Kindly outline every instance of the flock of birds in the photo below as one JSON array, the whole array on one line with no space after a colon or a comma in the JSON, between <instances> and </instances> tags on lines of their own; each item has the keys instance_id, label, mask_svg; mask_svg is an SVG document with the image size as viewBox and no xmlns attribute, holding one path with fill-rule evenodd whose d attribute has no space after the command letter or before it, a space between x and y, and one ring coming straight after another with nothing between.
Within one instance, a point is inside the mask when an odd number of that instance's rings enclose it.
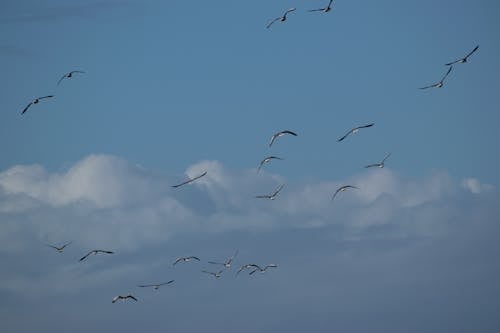
<instances>
[{"instance_id":1,"label":"flock of birds","mask_svg":"<svg viewBox=\"0 0 500 333\"><path fill-rule=\"evenodd\" d=\"M448 68L444 76L437 82L418 89L441 88L444 84L444 80L448 77L452 70L454 65L458 63L466 63L471 55L478 50L479 45L477 45L465 56L454 61L445 64ZM212 276L217 279L221 277L224 272L232 267L233 262L238 254L237 250L233 255L223 262L212 261L208 261L209 264L222 267L217 270L201 270L202 273ZM268 264L263 266L251 263L248 263L240 266L236 273L236 277L243 271L247 271L250 276L257 272L264 273L269 269L279 267L275 264ZM278 139L284 136L299 136L296 132L289 130L283 130L272 134L268 145L271 147L276 143ZM336 141L342 142L352 134L356 134L359 130L374 127L374 122L354 127L353 127ZM80 258L79 262L85 261L88 257L101 254L106 255L114 254L113 250L93 249ZM254 198L275 200L286 184L280 184L276 189L269 194L258 195ZM274 18L265 26L269 28L276 22L285 22L289 14L296 11L296 8L290 8L284 12L282 16ZM207 171L203 171L202 173L172 186L174 188L179 188L183 186L194 182L207 175ZM37 104L44 100L49 99L54 97L54 95L48 95L35 98L22 110L21 114L25 114L32 106ZM272 155L266 157L260 161L256 170L258 174L264 166L269 163L276 160L283 160L283 158ZM178 257L173 263L173 267L180 263L197 262L202 261L196 256ZM157 291L161 286L173 284L175 280L169 280L166 282L137 285L141 288L152 288ZM339 193L353 189L359 189L358 186L346 184L337 188L333 194L331 200L335 199ZM128 300L138 301L137 297L131 294L118 295L112 299L112 303ZM56 84L59 85L63 80L72 78L77 74L83 74L86 72L79 70L73 70L63 75ZM389 152L380 162L367 165L364 168L371 168L373 167L384 168L386 160L392 155ZM308 10L310 12L320 12L328 13L332 8L333 0L329 0L326 7ZM46 244L59 253L63 253L64 251L72 242L68 242L60 246Z\"/></svg>"}]
</instances>

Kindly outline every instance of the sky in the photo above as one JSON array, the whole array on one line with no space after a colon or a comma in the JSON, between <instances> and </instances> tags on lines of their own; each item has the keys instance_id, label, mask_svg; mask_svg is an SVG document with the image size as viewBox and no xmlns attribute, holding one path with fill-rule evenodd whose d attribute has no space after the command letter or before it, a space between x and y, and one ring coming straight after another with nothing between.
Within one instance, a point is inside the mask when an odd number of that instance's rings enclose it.
<instances>
[{"instance_id":1,"label":"sky","mask_svg":"<svg viewBox=\"0 0 500 333\"><path fill-rule=\"evenodd\" d=\"M500 156L497 152L499 112L500 6L497 1L335 1L330 13L306 11L327 5L319 0L230 1L90 0L0 0L0 316L4 332L52 332L62 328L77 332L123 331L188 332L231 330L242 332L444 332L499 332L500 272L498 235L500 231ZM463 57L478 44L478 50L463 64L454 65L442 88L417 89L438 82L448 69L444 64ZM232 266L217 279L200 271L220 269L208 261L225 261L238 250ZM275 264L279 267L251 275L236 270L245 263ZM174 283L158 290L139 288L138 284L157 283L175 279ZM375 125L337 142L350 128L371 123ZM298 8L284 21L265 26L291 6ZM111 250L116 253L77 260L93 249ZM257 195L269 194L281 184L286 184L274 200L256 199ZM269 147L271 134L290 129L298 136L281 136ZM201 261L171 265L177 257L196 255ZM111 303L113 296L131 293L139 300ZM24 115L20 113L33 98L47 95L56 96L32 105ZM171 186L207 171L207 175L184 187ZM257 172L260 160L271 155L283 158L266 164ZM332 201L333 194L342 184L359 187L338 194ZM383 168L364 168L390 154ZM63 74L75 70L86 72L60 81ZM59 246L72 241L61 254L46 244Z\"/></svg>"}]
</instances>

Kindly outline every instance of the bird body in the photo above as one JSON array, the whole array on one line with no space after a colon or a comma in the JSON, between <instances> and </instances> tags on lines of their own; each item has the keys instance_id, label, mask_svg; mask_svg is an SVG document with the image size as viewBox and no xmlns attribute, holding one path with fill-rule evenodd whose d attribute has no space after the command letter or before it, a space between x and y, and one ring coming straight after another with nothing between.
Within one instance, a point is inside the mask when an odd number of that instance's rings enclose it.
<instances>
[{"instance_id":1,"label":"bird body","mask_svg":"<svg viewBox=\"0 0 500 333\"><path fill-rule=\"evenodd\" d=\"M269 145L269 147L271 147L274 141L278 138L286 134L291 134L289 135L297 136L297 134L289 130L285 130L278 132L272 135Z\"/></svg>"},{"instance_id":2,"label":"bird body","mask_svg":"<svg viewBox=\"0 0 500 333\"><path fill-rule=\"evenodd\" d=\"M258 271L262 273L263 273L269 268L275 268L279 267L275 264L269 264L262 268L260 266L256 265L256 268L249 273L249 275L251 275Z\"/></svg>"},{"instance_id":3,"label":"bird body","mask_svg":"<svg viewBox=\"0 0 500 333\"><path fill-rule=\"evenodd\" d=\"M189 183L193 182L198 179L206 175L207 173L207 171L204 171L203 173L193 178L187 180L181 183L176 185L172 185L172 187L176 188Z\"/></svg>"},{"instance_id":4,"label":"bird body","mask_svg":"<svg viewBox=\"0 0 500 333\"><path fill-rule=\"evenodd\" d=\"M350 130L342 137L337 140L338 142L342 141L348 136L351 134L354 134L358 132L359 130L359 129L371 127L375 124L374 123L370 123L370 124L360 126L353 128Z\"/></svg>"},{"instance_id":5,"label":"bird body","mask_svg":"<svg viewBox=\"0 0 500 333\"><path fill-rule=\"evenodd\" d=\"M388 153L380 163L377 163L366 165L365 168L375 167L384 168L386 159L392 154L390 153Z\"/></svg>"},{"instance_id":6,"label":"bird body","mask_svg":"<svg viewBox=\"0 0 500 333\"><path fill-rule=\"evenodd\" d=\"M93 251L89 251L86 255L79 259L79 261L83 261L84 260L89 256L93 254L93 255L97 255L99 253L107 254L111 254L115 253L113 251L103 250L91 250Z\"/></svg>"},{"instance_id":7,"label":"bird body","mask_svg":"<svg viewBox=\"0 0 500 333\"><path fill-rule=\"evenodd\" d=\"M232 262L237 255L238 254L238 250L236 250L235 254L229 258L224 262L219 262L209 261L210 264L222 265L226 268L230 268Z\"/></svg>"},{"instance_id":8,"label":"bird body","mask_svg":"<svg viewBox=\"0 0 500 333\"><path fill-rule=\"evenodd\" d=\"M466 63L468 59L479 47L479 45L478 44L475 48L464 57L456 60L452 62L445 64L446 66L450 66L456 63Z\"/></svg>"},{"instance_id":9,"label":"bird body","mask_svg":"<svg viewBox=\"0 0 500 333\"><path fill-rule=\"evenodd\" d=\"M259 266L255 264L245 264L240 267L236 273L236 276L241 272L244 270L246 270L252 268L259 268Z\"/></svg>"},{"instance_id":10,"label":"bird body","mask_svg":"<svg viewBox=\"0 0 500 333\"><path fill-rule=\"evenodd\" d=\"M425 89L432 88L436 87L439 88L443 87L445 78L449 75L453 67L454 66L450 66L448 70L441 80L439 82L426 86L418 88L424 90Z\"/></svg>"},{"instance_id":11,"label":"bird body","mask_svg":"<svg viewBox=\"0 0 500 333\"><path fill-rule=\"evenodd\" d=\"M62 253L65 248L73 242L71 241L59 247L53 245L47 244L47 246L51 247L58 251L60 253Z\"/></svg>"},{"instance_id":12,"label":"bird body","mask_svg":"<svg viewBox=\"0 0 500 333\"><path fill-rule=\"evenodd\" d=\"M198 257L194 256L190 256L188 257L181 257L177 258L173 264L175 266L177 263L182 262L188 262L192 260L200 261L200 259Z\"/></svg>"},{"instance_id":13,"label":"bird body","mask_svg":"<svg viewBox=\"0 0 500 333\"><path fill-rule=\"evenodd\" d=\"M276 196L282 189L285 185L286 184L281 184L272 194L268 195L259 195L255 197L258 198L266 198L268 199L273 200L277 197Z\"/></svg>"},{"instance_id":14,"label":"bird body","mask_svg":"<svg viewBox=\"0 0 500 333\"><path fill-rule=\"evenodd\" d=\"M326 13L330 11L331 9L331 7L333 0L330 0L327 6L323 8L321 8L309 10L307 11L312 12L321 11Z\"/></svg>"},{"instance_id":15,"label":"bird body","mask_svg":"<svg viewBox=\"0 0 500 333\"><path fill-rule=\"evenodd\" d=\"M48 96L39 97L34 99L25 107L21 113L22 114L23 114L28 110L30 106L34 104L38 104L40 101L40 100L54 97L54 95L46 95Z\"/></svg>"},{"instance_id":16,"label":"bird body","mask_svg":"<svg viewBox=\"0 0 500 333\"><path fill-rule=\"evenodd\" d=\"M341 192L345 191L349 189L359 189L358 187L350 185L346 185L339 187L335 192L332 198L332 202L336 196L339 192Z\"/></svg>"},{"instance_id":17,"label":"bird body","mask_svg":"<svg viewBox=\"0 0 500 333\"><path fill-rule=\"evenodd\" d=\"M112 303L116 303L118 300L122 300L131 299L137 302L138 300L133 295L129 294L127 295L120 295L116 296L112 299Z\"/></svg>"},{"instance_id":18,"label":"bird body","mask_svg":"<svg viewBox=\"0 0 500 333\"><path fill-rule=\"evenodd\" d=\"M291 8L287 10L286 10L284 14L280 17L278 17L270 21L266 27L266 28L270 28L272 24L273 24L277 21L283 22L286 21L287 17L287 15L291 12L295 11L297 9L295 8Z\"/></svg>"},{"instance_id":19,"label":"bird body","mask_svg":"<svg viewBox=\"0 0 500 333\"><path fill-rule=\"evenodd\" d=\"M58 85L60 84L63 79L68 78L72 78L73 76L73 74L78 73L82 73L82 74L86 72L83 71L75 70L64 74L59 80L57 84Z\"/></svg>"},{"instance_id":20,"label":"bird body","mask_svg":"<svg viewBox=\"0 0 500 333\"><path fill-rule=\"evenodd\" d=\"M257 172L259 172L264 163L267 163L274 159L281 160L283 160L284 159L279 157L273 156L269 156L265 158L264 158L260 163L258 167Z\"/></svg>"},{"instance_id":21,"label":"bird body","mask_svg":"<svg viewBox=\"0 0 500 333\"><path fill-rule=\"evenodd\" d=\"M212 272L204 270L201 271L204 273L209 274L215 277L216 278L220 278L223 271L224 270L220 270L216 272Z\"/></svg>"}]
</instances>

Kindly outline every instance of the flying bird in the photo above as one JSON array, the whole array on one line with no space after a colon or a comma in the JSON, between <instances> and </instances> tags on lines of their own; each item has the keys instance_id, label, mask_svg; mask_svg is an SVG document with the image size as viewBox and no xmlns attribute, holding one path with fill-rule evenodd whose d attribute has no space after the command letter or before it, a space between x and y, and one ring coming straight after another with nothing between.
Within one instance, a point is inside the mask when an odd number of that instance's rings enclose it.
<instances>
[{"instance_id":1,"label":"flying bird","mask_svg":"<svg viewBox=\"0 0 500 333\"><path fill-rule=\"evenodd\" d=\"M276 21L280 21L282 22L286 21L287 17L287 14L296 10L296 8L291 8L287 10L286 10L282 17L278 17L274 19L269 22L266 28L270 28L272 24L276 22Z\"/></svg>"},{"instance_id":2,"label":"flying bird","mask_svg":"<svg viewBox=\"0 0 500 333\"><path fill-rule=\"evenodd\" d=\"M62 253L65 248L73 242L71 241L59 247L49 244L45 244L48 246L53 248L59 252L60 253Z\"/></svg>"},{"instance_id":3,"label":"flying bird","mask_svg":"<svg viewBox=\"0 0 500 333\"><path fill-rule=\"evenodd\" d=\"M206 175L207 173L207 171L204 171L203 173L193 178L189 179L188 180L176 185L171 186L175 188L176 188L181 186L192 182Z\"/></svg>"},{"instance_id":4,"label":"flying bird","mask_svg":"<svg viewBox=\"0 0 500 333\"><path fill-rule=\"evenodd\" d=\"M259 172L264 163L267 163L274 159L281 160L283 160L284 159L279 157L273 156L269 156L265 158L260 162L260 163L257 170L257 174Z\"/></svg>"},{"instance_id":5,"label":"flying bird","mask_svg":"<svg viewBox=\"0 0 500 333\"><path fill-rule=\"evenodd\" d=\"M308 10L308 12L312 12L321 11L325 12L325 13L330 11L331 9L331 7L333 0L330 0L327 6L323 8L314 9L310 10Z\"/></svg>"},{"instance_id":6,"label":"flying bird","mask_svg":"<svg viewBox=\"0 0 500 333\"><path fill-rule=\"evenodd\" d=\"M342 137L337 140L339 142L345 139L348 135L357 133L359 130L359 129L371 127L375 124L373 123L371 123L366 125L360 126L353 128L350 130Z\"/></svg>"},{"instance_id":7,"label":"flying bird","mask_svg":"<svg viewBox=\"0 0 500 333\"><path fill-rule=\"evenodd\" d=\"M284 130L279 132L278 132L272 135L269 145L269 147L271 147L273 143L277 138L282 136L286 134L291 134L289 135L297 136L297 134L289 130Z\"/></svg>"},{"instance_id":8,"label":"flying bird","mask_svg":"<svg viewBox=\"0 0 500 333\"><path fill-rule=\"evenodd\" d=\"M271 264L267 265L263 268L257 265L257 267L248 274L251 275L258 271L262 273L263 273L269 268L275 268L279 267L275 264Z\"/></svg>"},{"instance_id":9,"label":"flying bird","mask_svg":"<svg viewBox=\"0 0 500 333\"><path fill-rule=\"evenodd\" d=\"M194 256L191 256L187 257L181 257L177 258L173 264L174 266L178 263L182 261L183 262L188 262L192 260L200 261L200 259L198 257Z\"/></svg>"},{"instance_id":10,"label":"flying bird","mask_svg":"<svg viewBox=\"0 0 500 333\"><path fill-rule=\"evenodd\" d=\"M139 285L137 286L140 287L144 287L142 288L149 287L153 287L153 289L157 290L163 285L167 285L172 283L176 280L170 280L170 281L162 283L155 284Z\"/></svg>"},{"instance_id":11,"label":"flying bird","mask_svg":"<svg viewBox=\"0 0 500 333\"><path fill-rule=\"evenodd\" d=\"M113 251L101 250L91 250L93 251L89 251L86 255L79 259L79 261L83 261L84 260L89 256L93 254L93 255L97 255L99 253L107 254L111 254L115 253Z\"/></svg>"},{"instance_id":12,"label":"flying bird","mask_svg":"<svg viewBox=\"0 0 500 333\"><path fill-rule=\"evenodd\" d=\"M449 68L445 75L443 77L440 81L434 84L427 86L419 88L420 89L426 89L435 87L440 88L443 86L445 78L449 75L453 67L454 66L449 66Z\"/></svg>"},{"instance_id":13,"label":"flying bird","mask_svg":"<svg viewBox=\"0 0 500 333\"><path fill-rule=\"evenodd\" d=\"M385 164L384 164L386 160L391 154L392 153L388 153L380 163L370 164L365 166L365 168L375 167L384 168Z\"/></svg>"},{"instance_id":14,"label":"flying bird","mask_svg":"<svg viewBox=\"0 0 500 333\"><path fill-rule=\"evenodd\" d=\"M72 75L76 73L80 73L82 74L86 72L83 71L75 70L64 74L59 80L57 84L58 85L60 84L63 79L67 78L71 78L74 76Z\"/></svg>"},{"instance_id":15,"label":"flying bird","mask_svg":"<svg viewBox=\"0 0 500 333\"><path fill-rule=\"evenodd\" d=\"M339 192L342 192L348 189L359 189L358 187L349 185L344 185L346 186L342 186L337 189L334 194L332 198L332 202L336 196Z\"/></svg>"},{"instance_id":16,"label":"flying bird","mask_svg":"<svg viewBox=\"0 0 500 333\"><path fill-rule=\"evenodd\" d=\"M264 198L268 199L273 200L277 197L276 196L282 189L285 185L286 184L281 184L274 192L269 195L259 195L255 197L258 198Z\"/></svg>"},{"instance_id":17,"label":"flying bird","mask_svg":"<svg viewBox=\"0 0 500 333\"><path fill-rule=\"evenodd\" d=\"M238 254L238 250L236 250L235 254L229 258L224 262L219 262L209 261L210 264L222 265L226 268L230 268L232 262L237 255Z\"/></svg>"},{"instance_id":18,"label":"flying bird","mask_svg":"<svg viewBox=\"0 0 500 333\"><path fill-rule=\"evenodd\" d=\"M40 100L54 97L54 95L46 95L48 96L39 97L34 99L25 107L21 113L22 114L23 114L27 111L30 106L34 104L38 104Z\"/></svg>"},{"instance_id":19,"label":"flying bird","mask_svg":"<svg viewBox=\"0 0 500 333\"><path fill-rule=\"evenodd\" d=\"M220 278L223 271L224 270L220 270L216 272L212 272L204 270L202 270L202 272L208 274L212 275L216 278Z\"/></svg>"},{"instance_id":20,"label":"flying bird","mask_svg":"<svg viewBox=\"0 0 500 333\"><path fill-rule=\"evenodd\" d=\"M133 295L129 294L127 295L123 295L125 296L120 295L116 296L113 298L112 303L114 303L118 301L118 300L122 300L131 299L137 302L138 300Z\"/></svg>"},{"instance_id":21,"label":"flying bird","mask_svg":"<svg viewBox=\"0 0 500 333\"><path fill-rule=\"evenodd\" d=\"M236 276L241 272L244 270L250 269L253 268L259 268L259 266L255 264L245 264L240 267L236 273Z\"/></svg>"},{"instance_id":22,"label":"flying bird","mask_svg":"<svg viewBox=\"0 0 500 333\"><path fill-rule=\"evenodd\" d=\"M445 64L446 66L450 66L456 63L466 63L469 56L471 56L479 47L479 45L478 44L475 48L464 57L449 63Z\"/></svg>"}]
</instances>

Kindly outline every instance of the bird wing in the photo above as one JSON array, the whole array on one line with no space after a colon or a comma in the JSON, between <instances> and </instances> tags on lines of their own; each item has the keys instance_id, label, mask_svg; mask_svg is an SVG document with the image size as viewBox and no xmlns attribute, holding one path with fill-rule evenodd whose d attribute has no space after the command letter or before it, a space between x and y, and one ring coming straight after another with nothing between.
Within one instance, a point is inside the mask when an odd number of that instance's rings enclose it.
<instances>
[{"instance_id":1,"label":"bird wing","mask_svg":"<svg viewBox=\"0 0 500 333\"><path fill-rule=\"evenodd\" d=\"M446 65L444 66L450 66L461 61L462 60L464 59L462 58L460 59L458 59L452 62L444 64Z\"/></svg>"},{"instance_id":2,"label":"bird wing","mask_svg":"<svg viewBox=\"0 0 500 333\"><path fill-rule=\"evenodd\" d=\"M257 195L259 196L255 196L255 198L266 198L268 199L272 196L270 195Z\"/></svg>"},{"instance_id":3,"label":"bird wing","mask_svg":"<svg viewBox=\"0 0 500 333\"><path fill-rule=\"evenodd\" d=\"M275 133L277 134L272 135L269 145L269 147L271 147L273 143L279 134L280 133Z\"/></svg>"},{"instance_id":4,"label":"bird wing","mask_svg":"<svg viewBox=\"0 0 500 333\"><path fill-rule=\"evenodd\" d=\"M153 284L149 284L147 285L138 285L138 287L144 287L142 288L146 287L150 287L157 286Z\"/></svg>"},{"instance_id":5,"label":"bird wing","mask_svg":"<svg viewBox=\"0 0 500 333\"><path fill-rule=\"evenodd\" d=\"M441 80L440 82L442 83L444 80L450 73L453 68L453 66L450 66L448 70Z\"/></svg>"},{"instance_id":6,"label":"bird wing","mask_svg":"<svg viewBox=\"0 0 500 333\"><path fill-rule=\"evenodd\" d=\"M61 247L63 249L67 246L71 244L73 241L69 241L71 242L68 242Z\"/></svg>"},{"instance_id":7,"label":"bird wing","mask_svg":"<svg viewBox=\"0 0 500 333\"><path fill-rule=\"evenodd\" d=\"M273 193L271 196L276 196L282 189L285 185L286 184L281 184Z\"/></svg>"},{"instance_id":8,"label":"bird wing","mask_svg":"<svg viewBox=\"0 0 500 333\"><path fill-rule=\"evenodd\" d=\"M85 260L88 256L94 252L95 251L89 251L86 255L79 259L79 261L81 261Z\"/></svg>"},{"instance_id":9,"label":"bird wing","mask_svg":"<svg viewBox=\"0 0 500 333\"><path fill-rule=\"evenodd\" d=\"M285 130L279 133L286 134L290 134L294 136L298 136L296 133L289 130Z\"/></svg>"},{"instance_id":10,"label":"bird wing","mask_svg":"<svg viewBox=\"0 0 500 333\"><path fill-rule=\"evenodd\" d=\"M202 270L202 272L207 274L214 275L215 277L216 273L207 271L205 271L207 270Z\"/></svg>"},{"instance_id":11,"label":"bird wing","mask_svg":"<svg viewBox=\"0 0 500 333\"><path fill-rule=\"evenodd\" d=\"M176 188L181 186L192 182L206 175L207 173L207 171L206 171L201 174L193 178L187 180L181 183L176 185L172 185L172 187Z\"/></svg>"},{"instance_id":12,"label":"bird wing","mask_svg":"<svg viewBox=\"0 0 500 333\"><path fill-rule=\"evenodd\" d=\"M187 258L190 259L194 259L198 261L199 261L201 260L197 257L195 256L191 256Z\"/></svg>"},{"instance_id":13,"label":"bird wing","mask_svg":"<svg viewBox=\"0 0 500 333\"><path fill-rule=\"evenodd\" d=\"M373 123L372 123L365 125L356 127L356 129L366 128L371 127L375 124Z\"/></svg>"},{"instance_id":14,"label":"bird wing","mask_svg":"<svg viewBox=\"0 0 500 333\"><path fill-rule=\"evenodd\" d=\"M67 73L63 75L59 80L57 84L58 86L64 78L67 77L68 74Z\"/></svg>"},{"instance_id":15,"label":"bird wing","mask_svg":"<svg viewBox=\"0 0 500 333\"><path fill-rule=\"evenodd\" d=\"M338 188L335 192L331 200L333 201L337 194L341 191L342 187L340 188Z\"/></svg>"},{"instance_id":16,"label":"bird wing","mask_svg":"<svg viewBox=\"0 0 500 333\"><path fill-rule=\"evenodd\" d=\"M115 296L112 300L112 303L115 303L120 297L119 296Z\"/></svg>"},{"instance_id":17,"label":"bird wing","mask_svg":"<svg viewBox=\"0 0 500 333\"><path fill-rule=\"evenodd\" d=\"M210 264L224 265L225 263L216 262L212 261L207 262Z\"/></svg>"},{"instance_id":18,"label":"bird wing","mask_svg":"<svg viewBox=\"0 0 500 333\"><path fill-rule=\"evenodd\" d=\"M98 252L108 254L114 254L114 253L113 251L103 250L96 250L96 252Z\"/></svg>"},{"instance_id":19,"label":"bird wing","mask_svg":"<svg viewBox=\"0 0 500 333\"><path fill-rule=\"evenodd\" d=\"M61 248L59 248L56 246L50 244L46 244L46 245L59 251Z\"/></svg>"},{"instance_id":20,"label":"bird wing","mask_svg":"<svg viewBox=\"0 0 500 333\"><path fill-rule=\"evenodd\" d=\"M48 96L39 97L38 100L49 98L51 98L55 96L53 95L46 95Z\"/></svg>"},{"instance_id":21,"label":"bird wing","mask_svg":"<svg viewBox=\"0 0 500 333\"><path fill-rule=\"evenodd\" d=\"M159 284L160 285L165 285L173 283L175 280L169 280L169 281Z\"/></svg>"},{"instance_id":22,"label":"bird wing","mask_svg":"<svg viewBox=\"0 0 500 333\"><path fill-rule=\"evenodd\" d=\"M464 57L466 59L474 53L479 47L479 46L478 44L475 48Z\"/></svg>"},{"instance_id":23,"label":"bird wing","mask_svg":"<svg viewBox=\"0 0 500 333\"><path fill-rule=\"evenodd\" d=\"M127 298L130 298L134 300L134 301L138 301L137 298L136 298L132 295L128 295Z\"/></svg>"},{"instance_id":24,"label":"bird wing","mask_svg":"<svg viewBox=\"0 0 500 333\"><path fill-rule=\"evenodd\" d=\"M22 114L24 114L33 103L34 102L30 102L23 110L21 113Z\"/></svg>"},{"instance_id":25,"label":"bird wing","mask_svg":"<svg viewBox=\"0 0 500 333\"><path fill-rule=\"evenodd\" d=\"M308 10L308 12L325 11L324 10L326 9L324 8L320 8L316 9Z\"/></svg>"},{"instance_id":26,"label":"bird wing","mask_svg":"<svg viewBox=\"0 0 500 333\"><path fill-rule=\"evenodd\" d=\"M283 16L286 18L287 14L296 10L296 8L291 8L289 9L285 12Z\"/></svg>"},{"instance_id":27,"label":"bird wing","mask_svg":"<svg viewBox=\"0 0 500 333\"><path fill-rule=\"evenodd\" d=\"M365 168L376 167L380 166L380 164L379 163L375 163L375 164L366 165Z\"/></svg>"},{"instance_id":28,"label":"bird wing","mask_svg":"<svg viewBox=\"0 0 500 333\"><path fill-rule=\"evenodd\" d=\"M438 83L436 83L434 84L428 86L418 88L420 89L426 89L438 86Z\"/></svg>"},{"instance_id":29,"label":"bird wing","mask_svg":"<svg viewBox=\"0 0 500 333\"><path fill-rule=\"evenodd\" d=\"M337 140L339 142L344 140L348 135L352 133L353 129L352 129L348 131L344 136Z\"/></svg>"},{"instance_id":30,"label":"bird wing","mask_svg":"<svg viewBox=\"0 0 500 333\"><path fill-rule=\"evenodd\" d=\"M275 264L269 264L265 266L264 269L265 270L268 268L277 268L277 265Z\"/></svg>"},{"instance_id":31,"label":"bird wing","mask_svg":"<svg viewBox=\"0 0 500 333\"><path fill-rule=\"evenodd\" d=\"M183 258L177 258L173 264L174 266L179 262L183 260Z\"/></svg>"},{"instance_id":32,"label":"bird wing","mask_svg":"<svg viewBox=\"0 0 500 333\"><path fill-rule=\"evenodd\" d=\"M277 18L276 18L270 21L266 27L266 28L270 28L272 24L276 22L276 21L280 19L280 17L279 17Z\"/></svg>"},{"instance_id":33,"label":"bird wing","mask_svg":"<svg viewBox=\"0 0 500 333\"><path fill-rule=\"evenodd\" d=\"M384 158L382 161L383 164L387 159L388 158L391 156L391 153L388 153Z\"/></svg>"},{"instance_id":34,"label":"bird wing","mask_svg":"<svg viewBox=\"0 0 500 333\"><path fill-rule=\"evenodd\" d=\"M73 70L75 71L71 71L71 74L76 73L85 73L85 71Z\"/></svg>"}]
</instances>

